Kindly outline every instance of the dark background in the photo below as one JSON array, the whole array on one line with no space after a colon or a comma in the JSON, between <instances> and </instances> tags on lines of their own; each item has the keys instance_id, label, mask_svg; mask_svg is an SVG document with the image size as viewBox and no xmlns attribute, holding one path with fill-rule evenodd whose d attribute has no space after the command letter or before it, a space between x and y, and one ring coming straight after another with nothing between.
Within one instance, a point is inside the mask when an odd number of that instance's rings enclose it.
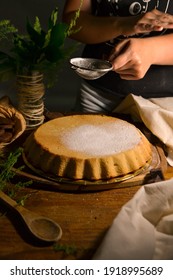
<instances>
[{"instance_id":1,"label":"dark background","mask_svg":"<svg viewBox=\"0 0 173 280\"><path fill-rule=\"evenodd\" d=\"M4 1L0 0L0 20L5 19L9 19L16 27L21 32L25 33L25 28L26 18L28 17L32 23L34 21L36 16L38 16L41 22L42 26L46 28L48 19L50 14L55 7L58 7L59 11L59 18L61 21L62 12L65 1L59 0L8 0ZM56 111L60 110L66 111L73 110L75 103L80 84L80 78L70 69L69 62L65 61L62 69L60 69L58 81L54 87L50 89L46 89L45 100L45 105L48 110L52 110ZM17 103L16 98L16 94L14 85L14 81L10 82L0 83L0 97L8 95L15 106ZM81 52L83 46L81 44L71 56L80 56ZM67 39L66 42L67 45L75 44L74 40Z\"/></svg>"}]
</instances>

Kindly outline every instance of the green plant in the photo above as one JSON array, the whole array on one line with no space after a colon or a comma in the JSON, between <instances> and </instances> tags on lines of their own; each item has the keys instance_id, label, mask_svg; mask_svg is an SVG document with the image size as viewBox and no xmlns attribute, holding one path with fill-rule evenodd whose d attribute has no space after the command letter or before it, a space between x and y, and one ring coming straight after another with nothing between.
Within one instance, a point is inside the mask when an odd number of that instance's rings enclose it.
<instances>
[{"instance_id":1,"label":"green plant","mask_svg":"<svg viewBox=\"0 0 173 280\"><path fill-rule=\"evenodd\" d=\"M75 245L71 245L57 244L57 243L53 245L53 250L59 252L57 251L62 251L67 255L75 255L77 253L77 249Z\"/></svg>"},{"instance_id":2,"label":"green plant","mask_svg":"<svg viewBox=\"0 0 173 280\"><path fill-rule=\"evenodd\" d=\"M4 155L1 149L0 152L0 189L3 190L4 190L6 186L11 180L15 175L15 174L12 170L12 168L16 163L22 152L22 148L18 148L15 152L9 154L7 158Z\"/></svg>"},{"instance_id":3,"label":"green plant","mask_svg":"<svg viewBox=\"0 0 173 280\"><path fill-rule=\"evenodd\" d=\"M0 81L6 81L18 74L27 75L31 74L34 71L36 71L44 74L45 82L47 87L53 86L57 78L58 71L60 67L60 63L67 59L74 50L74 46L70 47L65 47L65 41L68 36L73 32L77 32L78 31L73 29L80 12L80 8L76 13L75 17L69 25L62 22L58 22L58 8L55 8L49 18L46 32L42 27L40 21L38 17L36 17L33 26L27 18L26 22L26 28L27 34L23 35L19 34L18 30L11 24L9 20L2 20L0 23L0 43L2 43L2 40L6 42L7 51L0 51Z\"/></svg>"},{"instance_id":4,"label":"green plant","mask_svg":"<svg viewBox=\"0 0 173 280\"><path fill-rule=\"evenodd\" d=\"M0 40L4 39L8 39L8 34L12 33L17 32L17 29L12 25L11 24L9 20L4 20L0 21Z\"/></svg>"},{"instance_id":5,"label":"green plant","mask_svg":"<svg viewBox=\"0 0 173 280\"><path fill-rule=\"evenodd\" d=\"M32 181L28 181L24 182L18 181L19 182L15 184L11 184L16 174L13 170L14 165L16 164L18 160L22 153L23 149L20 147L13 152L9 153L10 154L6 157L3 153L1 149L0 152L0 190L4 191L6 193L11 197L14 199L16 199L17 194L20 189L28 186L32 184ZM24 195L19 199L17 201L19 204L24 205L25 200L27 199L28 195ZM24 167L22 166L18 169L22 169Z\"/></svg>"}]
</instances>

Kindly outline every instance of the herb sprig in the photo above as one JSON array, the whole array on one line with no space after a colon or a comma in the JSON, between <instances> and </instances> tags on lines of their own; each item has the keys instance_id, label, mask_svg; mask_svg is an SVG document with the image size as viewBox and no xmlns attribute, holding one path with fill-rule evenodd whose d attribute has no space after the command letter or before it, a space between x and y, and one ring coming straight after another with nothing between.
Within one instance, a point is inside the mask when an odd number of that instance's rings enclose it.
<instances>
[{"instance_id":1,"label":"herb sprig","mask_svg":"<svg viewBox=\"0 0 173 280\"><path fill-rule=\"evenodd\" d=\"M12 180L13 180L16 174L13 170L14 165L16 164L18 160L22 153L23 149L24 148L19 147L16 151L10 153L7 158L4 156L2 150L0 152L0 190L3 191L8 194L11 198L16 199L18 192L21 188L28 186L32 184L32 181L28 181L24 182L19 181L15 184L12 184ZM27 199L28 195L25 195L16 201L23 206L26 199ZM23 168L22 166L18 169L22 169Z\"/></svg>"}]
</instances>

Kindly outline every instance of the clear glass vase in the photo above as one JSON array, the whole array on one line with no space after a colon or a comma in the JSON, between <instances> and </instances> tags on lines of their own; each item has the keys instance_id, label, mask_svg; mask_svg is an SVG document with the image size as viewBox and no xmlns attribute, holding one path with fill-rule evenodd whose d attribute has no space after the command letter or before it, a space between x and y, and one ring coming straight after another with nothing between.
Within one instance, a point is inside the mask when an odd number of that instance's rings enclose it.
<instances>
[{"instance_id":1,"label":"clear glass vase","mask_svg":"<svg viewBox=\"0 0 173 280\"><path fill-rule=\"evenodd\" d=\"M25 119L26 123L26 129L33 129L37 127L43 123L44 121L44 100L43 98L45 93L45 89L43 81L43 74L41 74L37 72L34 72L29 75L17 75L17 79L16 84L17 88L18 104L18 110L21 112Z\"/></svg>"}]
</instances>

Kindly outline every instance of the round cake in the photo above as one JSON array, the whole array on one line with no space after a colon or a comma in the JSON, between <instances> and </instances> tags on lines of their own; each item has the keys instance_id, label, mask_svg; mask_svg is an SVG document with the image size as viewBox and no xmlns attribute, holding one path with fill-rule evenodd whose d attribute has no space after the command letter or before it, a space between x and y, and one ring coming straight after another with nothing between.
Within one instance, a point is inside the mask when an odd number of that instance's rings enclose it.
<instances>
[{"instance_id":1,"label":"round cake","mask_svg":"<svg viewBox=\"0 0 173 280\"><path fill-rule=\"evenodd\" d=\"M36 169L48 174L55 176L72 179L95 180L108 179L129 174L134 172L145 166L147 162L151 161L152 156L151 145L144 135L133 125L123 120L116 118L103 115L88 114L82 115L72 115L58 118L48 121L42 125L28 137L24 145L24 156L27 162Z\"/></svg>"}]
</instances>

